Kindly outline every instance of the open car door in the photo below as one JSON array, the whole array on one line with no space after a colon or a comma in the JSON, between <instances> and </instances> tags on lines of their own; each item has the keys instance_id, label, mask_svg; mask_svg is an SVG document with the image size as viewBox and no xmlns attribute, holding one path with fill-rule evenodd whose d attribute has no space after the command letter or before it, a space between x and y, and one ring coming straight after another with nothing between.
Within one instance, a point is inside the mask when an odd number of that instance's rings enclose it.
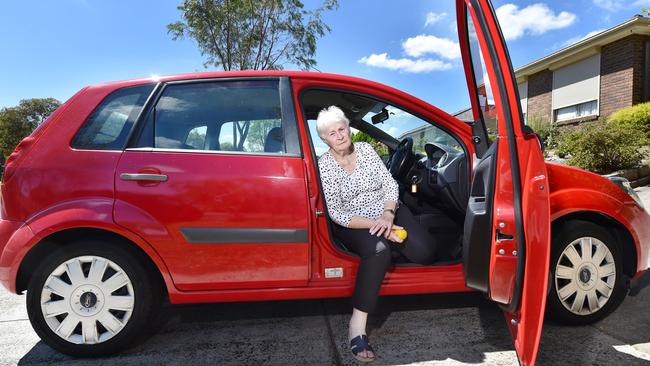
<instances>
[{"instance_id":1,"label":"open car door","mask_svg":"<svg viewBox=\"0 0 650 366\"><path fill-rule=\"evenodd\" d=\"M541 145L535 134L524 124L517 87L504 39L500 31L493 7L488 0L457 0L457 20L463 60L474 113L473 140L476 152L470 196L464 225L464 267L467 286L481 291L501 306L504 311L520 363L524 365L534 365L541 335L547 290L550 247L550 217L548 180ZM497 137L490 143L489 134Z\"/></svg>"}]
</instances>

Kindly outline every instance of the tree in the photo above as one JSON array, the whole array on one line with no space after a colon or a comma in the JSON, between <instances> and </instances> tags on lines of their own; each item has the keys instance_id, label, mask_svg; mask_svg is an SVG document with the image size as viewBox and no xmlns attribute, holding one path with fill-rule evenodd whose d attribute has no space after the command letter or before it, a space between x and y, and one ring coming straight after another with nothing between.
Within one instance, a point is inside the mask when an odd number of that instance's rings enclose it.
<instances>
[{"instance_id":1,"label":"tree","mask_svg":"<svg viewBox=\"0 0 650 366\"><path fill-rule=\"evenodd\" d=\"M185 0L178 8L182 13L182 20L167 25L168 32L174 40L190 37L197 42L202 55L207 56L207 61L203 64L206 68L212 64L225 70L263 70L282 69L284 64L291 63L308 70L316 65L315 54L317 40L330 31L330 27L321 20L322 11L332 10L338 7L338 0L324 0L321 7L311 10L305 10L302 2L297 0Z\"/></svg>"},{"instance_id":2,"label":"tree","mask_svg":"<svg viewBox=\"0 0 650 366\"><path fill-rule=\"evenodd\" d=\"M0 112L0 153L5 157L12 153L19 142L26 137L52 113L60 106L60 102L53 98L35 98L20 101L18 106L14 107L3 108Z\"/></svg>"},{"instance_id":3,"label":"tree","mask_svg":"<svg viewBox=\"0 0 650 366\"><path fill-rule=\"evenodd\" d=\"M366 133L362 131L358 131L358 132L352 135L351 140L354 142L366 142L370 144L374 149L380 157L386 157L389 153L387 146Z\"/></svg>"}]
</instances>

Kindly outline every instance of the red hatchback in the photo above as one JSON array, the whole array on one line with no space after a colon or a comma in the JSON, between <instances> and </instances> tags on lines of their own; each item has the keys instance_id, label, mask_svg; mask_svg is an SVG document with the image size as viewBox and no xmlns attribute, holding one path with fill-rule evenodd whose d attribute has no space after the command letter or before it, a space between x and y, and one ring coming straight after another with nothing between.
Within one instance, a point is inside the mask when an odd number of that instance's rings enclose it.
<instances>
[{"instance_id":1,"label":"red hatchback","mask_svg":"<svg viewBox=\"0 0 650 366\"><path fill-rule=\"evenodd\" d=\"M84 88L64 104L30 136L22 141L7 161L2 188L0 231L0 280L11 292L27 292L27 309L34 329L48 345L74 356L101 356L122 350L140 336L166 299L173 304L181 303L343 297L352 295L359 259L333 238L319 179L317 157L327 149L315 132L315 119L320 108L335 104L344 110L354 128L369 135L385 149L388 168L400 185L400 199L438 241L438 261L429 267L412 264L397 256L381 288L383 295L479 290L503 308L522 364L535 362L547 300L548 314L569 323L589 323L604 317L622 301L632 280L638 279L649 267L650 217L625 185L579 169L545 163L538 138L523 122L516 83L504 41L489 0L456 0L460 42L475 123L465 123L410 95L377 83L339 75L299 72L256 72L200 73L109 83ZM491 141L485 125L494 127L497 137ZM406 133L394 137L390 125Z\"/></svg>"}]
</instances>

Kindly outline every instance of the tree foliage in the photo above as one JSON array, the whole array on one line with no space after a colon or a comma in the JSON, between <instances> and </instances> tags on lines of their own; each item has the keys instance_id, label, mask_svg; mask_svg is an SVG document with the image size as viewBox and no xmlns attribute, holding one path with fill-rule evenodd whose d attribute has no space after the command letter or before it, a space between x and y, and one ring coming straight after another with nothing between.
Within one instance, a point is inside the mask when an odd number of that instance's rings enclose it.
<instances>
[{"instance_id":1,"label":"tree foliage","mask_svg":"<svg viewBox=\"0 0 650 366\"><path fill-rule=\"evenodd\" d=\"M640 164L643 157L641 149L649 143L643 132L627 126L601 122L596 122L595 125L586 126L575 130L568 130L561 133L558 146L558 155L570 157L566 163L601 174L611 173L618 170L631 168Z\"/></svg>"},{"instance_id":2,"label":"tree foliage","mask_svg":"<svg viewBox=\"0 0 650 366\"><path fill-rule=\"evenodd\" d=\"M538 115L528 115L527 125L531 127L534 132L539 135L539 136L544 143L546 147L552 149L557 147L560 131L557 126L550 121Z\"/></svg>"},{"instance_id":3,"label":"tree foliage","mask_svg":"<svg viewBox=\"0 0 650 366\"><path fill-rule=\"evenodd\" d=\"M178 8L182 13L182 20L167 25L168 32L174 40L190 37L196 41L201 52L207 59L203 66L215 65L226 70L257 70L282 69L284 64L291 63L305 69L313 68L316 64L315 56L317 40L331 30L321 17L323 11L337 9L339 0L323 0L322 6L311 10L306 10L300 0L186 0Z\"/></svg>"},{"instance_id":4,"label":"tree foliage","mask_svg":"<svg viewBox=\"0 0 650 366\"><path fill-rule=\"evenodd\" d=\"M60 102L53 98L35 98L20 101L18 106L14 107L3 108L0 112L0 153L5 157L12 153L19 142L26 137L52 113L60 106Z\"/></svg>"},{"instance_id":5,"label":"tree foliage","mask_svg":"<svg viewBox=\"0 0 650 366\"><path fill-rule=\"evenodd\" d=\"M389 151L387 146L366 133L362 131L358 131L358 132L352 135L351 140L354 142L366 142L370 144L377 153L383 159L389 155Z\"/></svg>"},{"instance_id":6,"label":"tree foliage","mask_svg":"<svg viewBox=\"0 0 650 366\"><path fill-rule=\"evenodd\" d=\"M633 129L640 131L646 135L646 137L650 138L650 101L621 109L612 114L608 119L609 123L623 126L627 126Z\"/></svg>"}]
</instances>

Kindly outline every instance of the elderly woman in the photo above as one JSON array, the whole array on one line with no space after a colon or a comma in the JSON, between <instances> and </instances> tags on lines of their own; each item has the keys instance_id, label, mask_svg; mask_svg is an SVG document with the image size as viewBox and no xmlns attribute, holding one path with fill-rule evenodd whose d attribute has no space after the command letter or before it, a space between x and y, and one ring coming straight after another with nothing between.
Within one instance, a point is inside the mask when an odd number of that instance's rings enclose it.
<instances>
[{"instance_id":1,"label":"elderly woman","mask_svg":"<svg viewBox=\"0 0 650 366\"><path fill-rule=\"evenodd\" d=\"M349 336L352 354L360 361L369 362L374 360L375 355L366 335L367 313L373 311L376 304L381 284L391 260L390 250L396 250L413 262L420 264L429 264L434 261L435 244L424 229L419 225L406 206L398 207L398 186L371 145L363 142L352 143L349 122L342 110L335 106L330 106L319 113L317 120L317 130L322 140L329 146L329 150L319 158L319 167L322 184L329 214L334 223L334 236L362 258L358 269L353 299L353 312L349 325ZM409 235L404 241L391 229L405 228Z\"/></svg>"}]
</instances>

